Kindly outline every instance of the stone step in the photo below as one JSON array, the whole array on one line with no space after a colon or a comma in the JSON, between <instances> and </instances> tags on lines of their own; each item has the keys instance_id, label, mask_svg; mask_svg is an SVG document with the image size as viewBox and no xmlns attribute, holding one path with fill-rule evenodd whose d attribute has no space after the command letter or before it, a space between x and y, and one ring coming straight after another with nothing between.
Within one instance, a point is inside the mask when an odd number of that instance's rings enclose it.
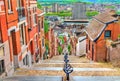
<instances>
[{"instance_id":1,"label":"stone step","mask_svg":"<svg viewBox=\"0 0 120 81\"><path fill-rule=\"evenodd\" d=\"M117 70L109 68L73 68L74 71L117 71ZM63 67L34 67L32 68L28 68L26 69L35 70L48 70L55 71L59 71L63 70Z\"/></svg>"},{"instance_id":2,"label":"stone step","mask_svg":"<svg viewBox=\"0 0 120 81\"><path fill-rule=\"evenodd\" d=\"M3 81L63 81L63 77L61 76L12 76L14 77L9 77L2 80ZM1 81L1 80L0 79L0 81Z\"/></svg>"},{"instance_id":3,"label":"stone step","mask_svg":"<svg viewBox=\"0 0 120 81\"><path fill-rule=\"evenodd\" d=\"M70 81L120 81L120 76L72 76L71 78L70 76Z\"/></svg>"}]
</instances>

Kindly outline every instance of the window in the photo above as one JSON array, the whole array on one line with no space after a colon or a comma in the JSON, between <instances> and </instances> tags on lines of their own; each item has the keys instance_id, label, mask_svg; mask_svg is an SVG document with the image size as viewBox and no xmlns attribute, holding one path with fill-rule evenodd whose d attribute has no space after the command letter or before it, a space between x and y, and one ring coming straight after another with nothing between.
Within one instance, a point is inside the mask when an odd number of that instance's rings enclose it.
<instances>
[{"instance_id":1,"label":"window","mask_svg":"<svg viewBox=\"0 0 120 81\"><path fill-rule=\"evenodd\" d=\"M37 36L35 36L34 39L35 48L37 48Z\"/></svg>"},{"instance_id":2,"label":"window","mask_svg":"<svg viewBox=\"0 0 120 81\"><path fill-rule=\"evenodd\" d=\"M12 10L11 0L8 0L8 12L11 12Z\"/></svg>"},{"instance_id":3,"label":"window","mask_svg":"<svg viewBox=\"0 0 120 81\"><path fill-rule=\"evenodd\" d=\"M0 48L0 56L4 56L4 47L2 45Z\"/></svg>"},{"instance_id":4,"label":"window","mask_svg":"<svg viewBox=\"0 0 120 81\"><path fill-rule=\"evenodd\" d=\"M0 12L4 10L4 2L2 1L0 1Z\"/></svg>"},{"instance_id":5,"label":"window","mask_svg":"<svg viewBox=\"0 0 120 81\"><path fill-rule=\"evenodd\" d=\"M111 31L110 30L106 30L105 33L105 38L107 38L111 37Z\"/></svg>"},{"instance_id":6,"label":"window","mask_svg":"<svg viewBox=\"0 0 120 81\"><path fill-rule=\"evenodd\" d=\"M36 17L36 14L34 14L33 16L33 20L34 26L37 22Z\"/></svg>"},{"instance_id":7,"label":"window","mask_svg":"<svg viewBox=\"0 0 120 81\"><path fill-rule=\"evenodd\" d=\"M43 26L44 22L43 24L43 17L41 23L42 29L44 25Z\"/></svg>"},{"instance_id":8,"label":"window","mask_svg":"<svg viewBox=\"0 0 120 81\"><path fill-rule=\"evenodd\" d=\"M22 7L22 0L17 0L18 2L18 8L21 7Z\"/></svg>"},{"instance_id":9,"label":"window","mask_svg":"<svg viewBox=\"0 0 120 81\"><path fill-rule=\"evenodd\" d=\"M38 32L40 32L40 19L38 22Z\"/></svg>"},{"instance_id":10,"label":"window","mask_svg":"<svg viewBox=\"0 0 120 81\"><path fill-rule=\"evenodd\" d=\"M4 60L0 60L0 75L5 72Z\"/></svg>"},{"instance_id":11,"label":"window","mask_svg":"<svg viewBox=\"0 0 120 81\"><path fill-rule=\"evenodd\" d=\"M0 42L2 42L2 38L1 31L0 32Z\"/></svg>"},{"instance_id":12,"label":"window","mask_svg":"<svg viewBox=\"0 0 120 81\"><path fill-rule=\"evenodd\" d=\"M44 38L42 38L42 47L44 47Z\"/></svg>"},{"instance_id":13,"label":"window","mask_svg":"<svg viewBox=\"0 0 120 81\"><path fill-rule=\"evenodd\" d=\"M19 26L20 32L20 39L21 45L25 45L26 44L25 39L25 24L26 23L22 24Z\"/></svg>"},{"instance_id":14,"label":"window","mask_svg":"<svg viewBox=\"0 0 120 81\"><path fill-rule=\"evenodd\" d=\"M90 49L90 39L89 41L89 51Z\"/></svg>"},{"instance_id":15,"label":"window","mask_svg":"<svg viewBox=\"0 0 120 81\"><path fill-rule=\"evenodd\" d=\"M28 16L28 25L30 29L31 27L31 12L29 7L28 10L28 14L27 12Z\"/></svg>"}]
</instances>

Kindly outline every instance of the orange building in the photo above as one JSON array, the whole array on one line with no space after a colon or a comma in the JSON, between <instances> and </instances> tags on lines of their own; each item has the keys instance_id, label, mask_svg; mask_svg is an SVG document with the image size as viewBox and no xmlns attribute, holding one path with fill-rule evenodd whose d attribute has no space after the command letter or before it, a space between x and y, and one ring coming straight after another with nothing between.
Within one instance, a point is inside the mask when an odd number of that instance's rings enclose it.
<instances>
[{"instance_id":1,"label":"orange building","mask_svg":"<svg viewBox=\"0 0 120 81\"><path fill-rule=\"evenodd\" d=\"M52 27L50 27L49 30L48 34L49 36L49 56L52 57L55 55L55 44L54 31Z\"/></svg>"},{"instance_id":2,"label":"orange building","mask_svg":"<svg viewBox=\"0 0 120 81\"><path fill-rule=\"evenodd\" d=\"M11 73L15 72L13 71L20 67L28 67L32 65L32 63L35 63L39 61L40 59L40 52L42 56L43 52L43 49L45 48L40 48L41 45L44 45L44 27L43 23L44 17L42 16L45 14L42 14L44 12L37 12L37 1L35 0L0 0L0 59L1 57L0 64L0 77L7 76L5 75L9 76L13 74ZM42 42L40 45L39 42L39 38ZM42 15L40 16L39 16L41 13ZM39 19L37 18L40 17ZM41 26L42 28L39 27Z\"/></svg>"},{"instance_id":3,"label":"orange building","mask_svg":"<svg viewBox=\"0 0 120 81\"><path fill-rule=\"evenodd\" d=\"M73 36L71 37L70 38L70 45L71 47L70 54L75 55L76 55L76 50L77 38Z\"/></svg>"},{"instance_id":4,"label":"orange building","mask_svg":"<svg viewBox=\"0 0 120 81\"><path fill-rule=\"evenodd\" d=\"M42 10L38 9L37 8L38 16L38 35L39 39L38 37L38 43L40 51L40 58L42 61L45 57L44 58L45 54L45 39L44 26L44 22L43 24L44 20L44 14L45 14Z\"/></svg>"},{"instance_id":5,"label":"orange building","mask_svg":"<svg viewBox=\"0 0 120 81\"><path fill-rule=\"evenodd\" d=\"M14 71L12 58L10 58L11 54L10 56L9 42L8 34L7 27L8 29L6 18L7 18L6 15L7 15L5 9L5 4L4 0L0 0L0 78L2 78L6 76L7 74L9 76L10 74L11 76Z\"/></svg>"},{"instance_id":6,"label":"orange building","mask_svg":"<svg viewBox=\"0 0 120 81\"><path fill-rule=\"evenodd\" d=\"M118 39L118 35L120 34L120 22L117 20L119 20L117 15L113 14L111 14L111 10L110 12L105 12L98 15L94 17L93 18L90 22L88 26L85 30L87 34L86 44L86 48L87 56L88 58L94 61L107 61L109 57L107 49L107 40L109 40L114 41Z\"/></svg>"}]
</instances>

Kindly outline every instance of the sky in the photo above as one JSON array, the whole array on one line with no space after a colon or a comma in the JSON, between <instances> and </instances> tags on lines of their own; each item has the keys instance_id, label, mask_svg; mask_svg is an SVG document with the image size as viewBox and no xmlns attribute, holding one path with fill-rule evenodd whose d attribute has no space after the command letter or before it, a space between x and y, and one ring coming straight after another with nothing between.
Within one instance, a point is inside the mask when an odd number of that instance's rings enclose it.
<instances>
[{"instance_id":1,"label":"sky","mask_svg":"<svg viewBox=\"0 0 120 81\"><path fill-rule=\"evenodd\" d=\"M42 1L47 2L73 2L77 1L88 2L101 3L105 2L108 3L120 3L120 0L39 0L37 1L44 2Z\"/></svg>"}]
</instances>

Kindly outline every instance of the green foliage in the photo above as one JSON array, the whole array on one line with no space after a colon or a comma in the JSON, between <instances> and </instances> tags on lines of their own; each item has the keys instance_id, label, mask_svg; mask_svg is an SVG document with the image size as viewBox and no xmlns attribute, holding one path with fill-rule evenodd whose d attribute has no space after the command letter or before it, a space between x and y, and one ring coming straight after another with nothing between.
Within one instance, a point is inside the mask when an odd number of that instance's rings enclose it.
<instances>
[{"instance_id":1,"label":"green foliage","mask_svg":"<svg viewBox=\"0 0 120 81\"><path fill-rule=\"evenodd\" d=\"M44 31L46 34L49 30L49 24L47 20L45 20L44 23Z\"/></svg>"},{"instance_id":2,"label":"green foliage","mask_svg":"<svg viewBox=\"0 0 120 81\"><path fill-rule=\"evenodd\" d=\"M99 14L99 12L97 11L87 11L86 14L90 19L91 17Z\"/></svg>"},{"instance_id":3,"label":"green foliage","mask_svg":"<svg viewBox=\"0 0 120 81\"><path fill-rule=\"evenodd\" d=\"M65 40L64 42L64 37L63 36L59 36L59 39L62 40L62 44L64 44Z\"/></svg>"},{"instance_id":4,"label":"green foliage","mask_svg":"<svg viewBox=\"0 0 120 81\"><path fill-rule=\"evenodd\" d=\"M69 53L71 49L71 45L69 43L68 48Z\"/></svg>"},{"instance_id":5,"label":"green foliage","mask_svg":"<svg viewBox=\"0 0 120 81\"><path fill-rule=\"evenodd\" d=\"M49 51L49 47L47 43L45 46L47 53Z\"/></svg>"},{"instance_id":6,"label":"green foliage","mask_svg":"<svg viewBox=\"0 0 120 81\"><path fill-rule=\"evenodd\" d=\"M61 54L63 50L61 46L58 46L58 50L59 54Z\"/></svg>"},{"instance_id":7,"label":"green foliage","mask_svg":"<svg viewBox=\"0 0 120 81\"><path fill-rule=\"evenodd\" d=\"M72 16L72 13L71 12L67 12L61 11L62 12L54 13L52 12L51 14L50 12L45 14L45 16L60 16L61 17Z\"/></svg>"},{"instance_id":8,"label":"green foliage","mask_svg":"<svg viewBox=\"0 0 120 81\"><path fill-rule=\"evenodd\" d=\"M116 7L114 6L105 6L105 8L115 9L114 8Z\"/></svg>"},{"instance_id":9,"label":"green foliage","mask_svg":"<svg viewBox=\"0 0 120 81\"><path fill-rule=\"evenodd\" d=\"M42 9L42 7L40 3L38 1L37 3L37 8Z\"/></svg>"},{"instance_id":10,"label":"green foliage","mask_svg":"<svg viewBox=\"0 0 120 81\"><path fill-rule=\"evenodd\" d=\"M120 10L119 10L115 12L117 13L116 14L120 15Z\"/></svg>"}]
</instances>

